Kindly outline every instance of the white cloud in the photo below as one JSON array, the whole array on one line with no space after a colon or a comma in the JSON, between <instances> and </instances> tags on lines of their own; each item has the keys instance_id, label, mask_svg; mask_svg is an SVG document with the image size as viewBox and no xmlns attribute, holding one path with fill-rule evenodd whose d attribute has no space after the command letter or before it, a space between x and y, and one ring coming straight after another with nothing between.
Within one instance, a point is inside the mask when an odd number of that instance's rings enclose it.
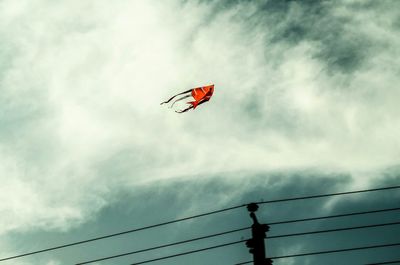
<instances>
[{"instance_id":1,"label":"white cloud","mask_svg":"<svg viewBox=\"0 0 400 265\"><path fill-rule=\"evenodd\" d=\"M398 163L400 153L398 91L395 86L398 81L398 63L393 55L400 39L386 33L388 27L369 22L368 26L375 32L372 36L389 36L393 41L384 43L387 47L370 55L365 66L351 76L350 82L343 82L349 76L333 75L324 70L325 64L314 57L320 46L312 41L304 41L293 47L265 42L274 32L274 25L258 25L251 28L241 14L255 11L253 4L213 15L211 5L190 3L181 8L176 2L121 1L112 5L106 1L69 1L55 3L43 0L38 2L2 1L0 10L0 34L7 37L1 47L10 61L0 68L0 88L8 103L1 106L4 133L0 133L0 177L3 184L0 188L0 234L13 230L40 229L67 229L93 216L122 187L161 178L241 170L281 170L299 168L315 168L353 172L374 170ZM210 82L216 83L216 94L209 103L185 115L178 115L168 109L159 106L159 102L182 90ZM350 33L360 22L356 19L347 26Z\"/></svg>"}]
</instances>

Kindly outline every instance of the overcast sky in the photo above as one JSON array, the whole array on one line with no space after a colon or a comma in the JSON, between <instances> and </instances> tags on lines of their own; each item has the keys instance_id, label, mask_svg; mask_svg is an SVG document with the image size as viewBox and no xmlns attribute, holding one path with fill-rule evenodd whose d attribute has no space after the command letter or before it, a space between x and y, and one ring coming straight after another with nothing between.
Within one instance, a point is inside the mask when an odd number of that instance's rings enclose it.
<instances>
[{"instance_id":1,"label":"overcast sky","mask_svg":"<svg viewBox=\"0 0 400 265\"><path fill-rule=\"evenodd\" d=\"M159 1L98 1L0 0L0 258L115 232L254 201L396 185L400 184L400 62L400 0L292 1L182 1L175 0ZM27 257L0 263L6 265L64 265L248 225L252 223L244 208L233 213L207 218L143 233ZM269 206L265 205L260 209L260 221L269 222L295 218L398 206L400 192L393 190L361 195ZM333 248L395 242L394 232L400 233L398 225L354 234L337 234L332 237L306 238L268 243L271 255L282 255ZM216 86L211 101L186 114L178 114L159 103L177 93L212 82ZM243 244L236 246L166 261L157 264L231 264L252 259ZM345 225L399 220L399 213L391 212L379 216L326 223L322 222L292 228L294 232ZM274 264L335 264L339 258L346 260L349 254L275 260ZM195 245L112 260L98 264L124 264L192 249ZM383 249L368 255L352 255L352 265L400 257L393 249ZM205 243L201 246L248 238L249 231ZM271 233L287 232L289 228L271 227Z\"/></svg>"}]
</instances>

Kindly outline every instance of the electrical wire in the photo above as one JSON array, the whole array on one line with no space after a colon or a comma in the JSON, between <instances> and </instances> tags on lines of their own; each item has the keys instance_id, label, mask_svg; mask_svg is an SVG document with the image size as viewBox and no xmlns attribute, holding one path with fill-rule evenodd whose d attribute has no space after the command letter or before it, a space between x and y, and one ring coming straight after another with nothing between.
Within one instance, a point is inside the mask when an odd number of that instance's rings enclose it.
<instances>
[{"instance_id":1,"label":"electrical wire","mask_svg":"<svg viewBox=\"0 0 400 265\"><path fill-rule=\"evenodd\" d=\"M339 228L333 229L321 230L306 232L297 233L278 235L274 236L270 236L268 237L269 239L286 237L297 236L315 234L324 233L335 232L351 230L360 229L370 228L386 226L396 225L400 224L400 221L396 222L394 222L377 224L360 226L349 227Z\"/></svg>"},{"instance_id":2,"label":"electrical wire","mask_svg":"<svg viewBox=\"0 0 400 265\"><path fill-rule=\"evenodd\" d=\"M279 259L297 257L303 256L316 255L332 253L362 250L376 248L378 248L400 246L400 242L398 243L375 245L366 246L350 248L330 250L314 252L294 254L290 255L270 257L268 258L272 259ZM165 256L158 258L146 260L130 264L131 265L136 265L148 263L161 260L182 256L195 253L223 247L232 245L240 243L247 241L248 240L239 240L241 241L236 241L224 244L216 245L210 247L198 249L190 251L178 253L173 255ZM234 265L239 265L253 263L253 261L246 261L248 262L242 262Z\"/></svg>"},{"instance_id":3,"label":"electrical wire","mask_svg":"<svg viewBox=\"0 0 400 265\"><path fill-rule=\"evenodd\" d=\"M131 265L135 265L148 263L161 260L167 259L180 256L191 254L198 252L206 251L209 250L224 247L237 244L242 243L248 240L248 239L244 240L236 241L232 242L218 245L210 246L212 247L203 248L185 252L178 253L173 255L165 256L158 258L142 261L131 264Z\"/></svg>"},{"instance_id":4,"label":"electrical wire","mask_svg":"<svg viewBox=\"0 0 400 265\"><path fill-rule=\"evenodd\" d=\"M96 241L108 238L119 236L126 234L145 230L162 226L179 222L201 217L228 211L246 206L248 204L244 204L208 212L190 216L152 225L120 232L97 237L80 241L78 241L44 249L21 254L16 255L0 259L0 262L32 255L55 250L78 245ZM315 195L299 197L271 200L266 201L258 202L259 204L274 203L291 201L298 200L311 199L325 197L352 194L370 192L388 190L395 189L399 189L400 185L396 186L384 187L379 188L351 191L334 193Z\"/></svg>"},{"instance_id":5,"label":"electrical wire","mask_svg":"<svg viewBox=\"0 0 400 265\"><path fill-rule=\"evenodd\" d=\"M149 229L158 227L187 220L188 220L204 216L222 212L227 211L245 206L246 205L237 206L200 214L187 217L165 222L157 224L129 230L112 234L97 237L80 241L75 242L61 245L40 250L26 253L13 256L5 258L1 258L0 261L4 261L18 258L32 255L50 251L78 245L87 243L104 239L118 236L131 233Z\"/></svg>"},{"instance_id":6,"label":"electrical wire","mask_svg":"<svg viewBox=\"0 0 400 265\"><path fill-rule=\"evenodd\" d=\"M376 265L391 264L400 263L400 260L391 260L393 261L389 261L377 262L365 264L366 265Z\"/></svg>"},{"instance_id":7,"label":"electrical wire","mask_svg":"<svg viewBox=\"0 0 400 265\"><path fill-rule=\"evenodd\" d=\"M396 207L394 208L390 208L382 209L367 211L356 212L341 214L331 215L316 217L297 219L287 220L283 221L271 222L267 223L270 225L283 224L294 223L298 222L311 221L325 219L335 218L351 216L360 215L383 212L394 211L400 210L400 207Z\"/></svg>"},{"instance_id":8,"label":"electrical wire","mask_svg":"<svg viewBox=\"0 0 400 265\"><path fill-rule=\"evenodd\" d=\"M209 235L195 238L176 242L149 248L128 252L100 258L79 263L75 265L80 265L87 264L104 260L106 260L120 257L139 253L157 249L191 242L199 240L218 236L245 230L249 229L251 227L246 227L224 232ZM333 218L350 216L367 214L392 211L400 210L400 207L395 208L380 209L369 211L355 212L344 214L340 214L325 216L299 219L273 222L269 223L269 225L283 224L296 222L300 222L316 220ZM268 238L273 238L272 236Z\"/></svg>"},{"instance_id":9,"label":"electrical wire","mask_svg":"<svg viewBox=\"0 0 400 265\"><path fill-rule=\"evenodd\" d=\"M154 247L139 250L120 254L106 257L100 258L93 260L81 262L74 265L81 265L106 260L124 256L130 255L138 253L145 252L161 248L177 245L190 242L215 236L222 235L235 232L249 229L251 227L245 227L247 228L242 228L229 231L202 237L186 240ZM268 239L280 238L284 237L299 236L312 234L325 233L341 231L360 229L379 227L386 226L395 225L400 224L400 221L397 222L385 223L368 225L339 228L334 229L322 230L313 231L297 233L279 235L273 236L269 236ZM194 252L200 252L199 250Z\"/></svg>"},{"instance_id":10,"label":"electrical wire","mask_svg":"<svg viewBox=\"0 0 400 265\"><path fill-rule=\"evenodd\" d=\"M274 203L292 201L297 200L318 198L335 196L342 195L346 195L360 193L376 191L388 190L392 189L396 189L400 188L400 186L390 186L392 187L387 187L371 189L361 190L343 192L331 193L311 196L301 197L297 197L281 199L264 201L256 202L256 204L261 204Z\"/></svg>"},{"instance_id":11,"label":"electrical wire","mask_svg":"<svg viewBox=\"0 0 400 265\"><path fill-rule=\"evenodd\" d=\"M325 254L342 252L355 251L368 249L379 248L384 248L389 247L400 246L400 242L398 243L384 244L378 245L374 245L358 247L350 248L339 249L322 251L303 253L295 254L280 256L269 257L269 258L274 260L276 259L280 259L298 257L305 256L318 255ZM253 263L253 261L249 261L245 262L237 263L234 265L240 265ZM390 264L386 262L387 263L378 263L379 264ZM377 264L377 263L373 263L373 264Z\"/></svg>"},{"instance_id":12,"label":"electrical wire","mask_svg":"<svg viewBox=\"0 0 400 265\"><path fill-rule=\"evenodd\" d=\"M155 247L148 248L134 251L115 255L96 259L75 264L78 265L88 264L91 263L106 260L120 257L149 251L158 249L177 245L191 242L203 239L210 238L227 234L245 230L252 228L250 227L244 227L246 228L242 228L228 231L209 235L195 238L176 242L157 246Z\"/></svg>"}]
</instances>

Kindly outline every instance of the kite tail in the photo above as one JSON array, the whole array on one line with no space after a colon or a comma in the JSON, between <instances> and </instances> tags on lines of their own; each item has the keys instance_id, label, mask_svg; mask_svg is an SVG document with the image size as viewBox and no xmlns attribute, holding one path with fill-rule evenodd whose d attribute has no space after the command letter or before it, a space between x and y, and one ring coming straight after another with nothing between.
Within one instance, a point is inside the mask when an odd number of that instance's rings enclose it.
<instances>
[{"instance_id":1,"label":"kite tail","mask_svg":"<svg viewBox=\"0 0 400 265\"><path fill-rule=\"evenodd\" d=\"M183 110L177 111L174 112L178 113L182 113L186 112L194 107L192 106L189 107Z\"/></svg>"},{"instance_id":2,"label":"kite tail","mask_svg":"<svg viewBox=\"0 0 400 265\"><path fill-rule=\"evenodd\" d=\"M160 105L168 103L173 99L178 96L184 94L188 93L192 91L192 89L186 91L175 95L166 101L161 103L160 104Z\"/></svg>"},{"instance_id":3,"label":"kite tail","mask_svg":"<svg viewBox=\"0 0 400 265\"><path fill-rule=\"evenodd\" d=\"M191 95L186 95L182 97L175 100L170 107L171 109L173 107L175 103L189 97L191 97Z\"/></svg>"}]
</instances>

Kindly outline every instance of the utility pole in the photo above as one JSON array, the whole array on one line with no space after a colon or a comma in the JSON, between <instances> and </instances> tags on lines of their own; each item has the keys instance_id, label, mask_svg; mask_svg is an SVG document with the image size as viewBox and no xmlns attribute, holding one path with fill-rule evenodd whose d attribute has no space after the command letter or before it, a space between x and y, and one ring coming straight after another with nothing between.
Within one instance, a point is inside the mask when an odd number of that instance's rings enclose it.
<instances>
[{"instance_id":1,"label":"utility pole","mask_svg":"<svg viewBox=\"0 0 400 265\"><path fill-rule=\"evenodd\" d=\"M253 265L272 265L273 261L270 259L265 257L265 245L264 240L266 237L266 232L269 231L269 226L266 224L261 224L259 223L255 214L259 206L255 203L251 203L247 205L247 208L253 221L252 230L252 238L246 241L246 245L249 249L249 252L253 254Z\"/></svg>"}]
</instances>

